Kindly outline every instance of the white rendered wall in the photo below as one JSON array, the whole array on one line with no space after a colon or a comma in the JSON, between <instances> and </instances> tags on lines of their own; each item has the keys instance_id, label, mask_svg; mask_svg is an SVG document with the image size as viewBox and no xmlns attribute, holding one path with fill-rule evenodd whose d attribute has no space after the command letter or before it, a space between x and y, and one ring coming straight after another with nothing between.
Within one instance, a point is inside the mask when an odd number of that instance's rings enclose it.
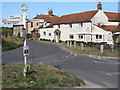
<instances>
[{"instance_id":1,"label":"white rendered wall","mask_svg":"<svg viewBox=\"0 0 120 90\"><path fill-rule=\"evenodd\" d=\"M52 28L42 28L41 30L40 28L38 32L40 33L40 39L48 39L49 40L50 38L51 42L54 38L54 29ZM46 32L46 35L44 35L44 32ZM51 36L49 36L49 33L51 33Z\"/></svg>"},{"instance_id":2,"label":"white rendered wall","mask_svg":"<svg viewBox=\"0 0 120 90\"><path fill-rule=\"evenodd\" d=\"M106 25L119 25L119 22L113 22L109 21L108 17L106 15L102 10L98 10L98 12L94 15L92 19L91 18L92 23L98 25L98 23Z\"/></svg>"},{"instance_id":3,"label":"white rendered wall","mask_svg":"<svg viewBox=\"0 0 120 90\"><path fill-rule=\"evenodd\" d=\"M102 10L97 10L99 11L95 14L91 20L92 22L93 23L97 25L99 24L97 23L103 24L107 24L108 20L108 18Z\"/></svg>"},{"instance_id":4,"label":"white rendered wall","mask_svg":"<svg viewBox=\"0 0 120 90\"><path fill-rule=\"evenodd\" d=\"M92 36L92 40L95 42L107 42L107 44L113 44L112 33L113 32L107 31L106 31L94 25L91 27L93 28L92 32L95 33L99 33L97 34L102 35L102 39L96 39L96 35L94 35Z\"/></svg>"},{"instance_id":5,"label":"white rendered wall","mask_svg":"<svg viewBox=\"0 0 120 90\"><path fill-rule=\"evenodd\" d=\"M82 26L78 23L74 23L72 24L72 28L68 25L70 24L64 24L60 25L61 35L61 40L64 41L69 40L70 39L69 35L71 34L75 35L74 36L73 40L74 38L77 42L78 41L80 40L78 36L78 33L90 33L91 31L91 23L89 22L85 22L84 24L83 22L83 27L80 27ZM84 36L86 37L85 41L89 41L90 40L89 37L91 36L86 35L88 36ZM55 27L57 27L56 25ZM71 40L72 40L72 39L71 38Z\"/></svg>"}]
</instances>

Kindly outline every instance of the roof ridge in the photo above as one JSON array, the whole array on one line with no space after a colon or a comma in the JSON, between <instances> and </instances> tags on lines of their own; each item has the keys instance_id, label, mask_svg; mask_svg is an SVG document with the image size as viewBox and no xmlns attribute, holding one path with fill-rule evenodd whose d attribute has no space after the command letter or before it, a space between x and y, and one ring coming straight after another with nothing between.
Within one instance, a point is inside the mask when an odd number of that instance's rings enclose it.
<instances>
[{"instance_id":1,"label":"roof ridge","mask_svg":"<svg viewBox=\"0 0 120 90\"><path fill-rule=\"evenodd\" d=\"M87 11L78 13L74 13L65 15L63 15L60 17L66 16L79 14L89 12L94 12L99 10L93 10L91 11Z\"/></svg>"},{"instance_id":2,"label":"roof ridge","mask_svg":"<svg viewBox=\"0 0 120 90\"><path fill-rule=\"evenodd\" d=\"M120 13L112 12L103 12L106 13L116 14L120 14Z\"/></svg>"}]
</instances>

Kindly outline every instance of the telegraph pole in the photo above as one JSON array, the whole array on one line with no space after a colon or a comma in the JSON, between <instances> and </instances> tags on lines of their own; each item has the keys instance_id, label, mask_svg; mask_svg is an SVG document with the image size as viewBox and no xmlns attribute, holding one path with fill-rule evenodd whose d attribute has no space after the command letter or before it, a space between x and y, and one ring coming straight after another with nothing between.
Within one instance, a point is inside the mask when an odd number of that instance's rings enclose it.
<instances>
[{"instance_id":1,"label":"telegraph pole","mask_svg":"<svg viewBox=\"0 0 120 90\"><path fill-rule=\"evenodd\" d=\"M28 9L28 5L26 4L22 4L21 9L22 10L24 14L23 15L23 22L24 26L23 31L23 40L24 44L23 48L24 62L25 67L24 68L24 76L26 76L26 72L27 73L30 66L25 64L27 64L27 56L29 56L28 50L28 46L26 44L26 12ZM23 7L26 7L26 9L23 9Z\"/></svg>"}]
</instances>

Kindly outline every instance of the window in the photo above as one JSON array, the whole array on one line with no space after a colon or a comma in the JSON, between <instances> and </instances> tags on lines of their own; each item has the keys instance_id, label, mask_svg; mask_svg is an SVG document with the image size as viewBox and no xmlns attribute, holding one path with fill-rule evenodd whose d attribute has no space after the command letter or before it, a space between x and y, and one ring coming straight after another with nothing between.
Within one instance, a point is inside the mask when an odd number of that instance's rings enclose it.
<instances>
[{"instance_id":1,"label":"window","mask_svg":"<svg viewBox=\"0 0 120 90\"><path fill-rule=\"evenodd\" d=\"M69 25L72 29L72 24L70 24Z\"/></svg>"},{"instance_id":2,"label":"window","mask_svg":"<svg viewBox=\"0 0 120 90\"><path fill-rule=\"evenodd\" d=\"M73 39L74 37L72 33L69 37L71 38L69 39Z\"/></svg>"},{"instance_id":3,"label":"window","mask_svg":"<svg viewBox=\"0 0 120 90\"><path fill-rule=\"evenodd\" d=\"M47 23L45 23L45 26L47 26Z\"/></svg>"},{"instance_id":4,"label":"window","mask_svg":"<svg viewBox=\"0 0 120 90\"><path fill-rule=\"evenodd\" d=\"M83 39L83 35L82 34L80 38Z\"/></svg>"},{"instance_id":5,"label":"window","mask_svg":"<svg viewBox=\"0 0 120 90\"><path fill-rule=\"evenodd\" d=\"M58 28L60 28L60 24L59 23Z\"/></svg>"},{"instance_id":6,"label":"window","mask_svg":"<svg viewBox=\"0 0 120 90\"><path fill-rule=\"evenodd\" d=\"M96 39L98 39L98 35L96 35Z\"/></svg>"},{"instance_id":7,"label":"window","mask_svg":"<svg viewBox=\"0 0 120 90\"><path fill-rule=\"evenodd\" d=\"M37 22L37 27L39 25Z\"/></svg>"},{"instance_id":8,"label":"window","mask_svg":"<svg viewBox=\"0 0 120 90\"><path fill-rule=\"evenodd\" d=\"M99 39L102 39L102 35L99 35Z\"/></svg>"},{"instance_id":9,"label":"window","mask_svg":"<svg viewBox=\"0 0 120 90\"><path fill-rule=\"evenodd\" d=\"M49 36L51 36L51 33L49 33Z\"/></svg>"},{"instance_id":10,"label":"window","mask_svg":"<svg viewBox=\"0 0 120 90\"><path fill-rule=\"evenodd\" d=\"M33 27L33 22L31 22L31 27Z\"/></svg>"},{"instance_id":11,"label":"window","mask_svg":"<svg viewBox=\"0 0 120 90\"><path fill-rule=\"evenodd\" d=\"M44 35L46 35L46 32L43 32Z\"/></svg>"},{"instance_id":12,"label":"window","mask_svg":"<svg viewBox=\"0 0 120 90\"><path fill-rule=\"evenodd\" d=\"M102 35L96 35L96 39L102 39Z\"/></svg>"},{"instance_id":13,"label":"window","mask_svg":"<svg viewBox=\"0 0 120 90\"><path fill-rule=\"evenodd\" d=\"M83 27L83 22L80 22L79 25L81 27Z\"/></svg>"},{"instance_id":14,"label":"window","mask_svg":"<svg viewBox=\"0 0 120 90\"><path fill-rule=\"evenodd\" d=\"M81 21L81 27L83 27L83 23Z\"/></svg>"},{"instance_id":15,"label":"window","mask_svg":"<svg viewBox=\"0 0 120 90\"><path fill-rule=\"evenodd\" d=\"M83 35L79 35L79 38L82 39L83 39Z\"/></svg>"}]
</instances>

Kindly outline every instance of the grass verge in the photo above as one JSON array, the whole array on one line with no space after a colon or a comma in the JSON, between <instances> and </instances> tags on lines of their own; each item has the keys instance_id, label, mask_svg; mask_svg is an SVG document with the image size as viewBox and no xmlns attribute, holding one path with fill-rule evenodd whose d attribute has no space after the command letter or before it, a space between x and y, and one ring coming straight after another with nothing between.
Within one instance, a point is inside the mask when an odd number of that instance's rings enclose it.
<instances>
[{"instance_id":1,"label":"grass verge","mask_svg":"<svg viewBox=\"0 0 120 90\"><path fill-rule=\"evenodd\" d=\"M49 65L39 64L30 64L31 68L29 72L25 78L23 75L23 69L24 65L18 64L20 65L12 64L3 64L2 68L3 72L2 77L3 75L2 80L3 80L2 87L5 88L52 88L69 87L74 87L78 86L85 85L84 81L80 79L74 75L71 74L67 72L64 72L56 68Z\"/></svg>"},{"instance_id":2,"label":"grass verge","mask_svg":"<svg viewBox=\"0 0 120 90\"><path fill-rule=\"evenodd\" d=\"M68 47L66 43L62 42L61 43L57 43L49 41L39 41L45 43L53 44L66 49L75 53L80 54L85 54L92 55L101 56L114 57L118 57L118 52L120 52L120 50L116 49L114 49L113 53L112 50L105 50L105 48L103 53L100 53L100 50L96 48L93 48L88 46L84 46L84 51L83 51L79 48L81 47L77 45L77 46L75 49L74 46L72 48Z\"/></svg>"},{"instance_id":3,"label":"grass verge","mask_svg":"<svg viewBox=\"0 0 120 90\"><path fill-rule=\"evenodd\" d=\"M22 43L20 39L12 36L6 38L5 36L2 36L2 51L5 51L17 48L23 45L22 44Z\"/></svg>"}]
</instances>

